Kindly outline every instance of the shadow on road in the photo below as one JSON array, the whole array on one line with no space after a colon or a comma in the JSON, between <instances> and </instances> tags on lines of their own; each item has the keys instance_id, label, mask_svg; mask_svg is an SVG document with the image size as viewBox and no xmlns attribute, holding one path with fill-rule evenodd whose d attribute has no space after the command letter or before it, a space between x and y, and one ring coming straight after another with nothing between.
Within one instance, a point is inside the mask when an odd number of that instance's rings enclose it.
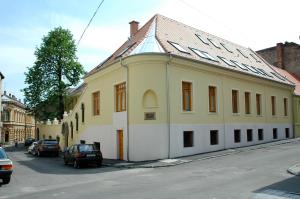
<instances>
[{"instance_id":1,"label":"shadow on road","mask_svg":"<svg viewBox=\"0 0 300 199\"><path fill-rule=\"evenodd\" d=\"M298 176L294 176L292 177L287 179L273 184L267 186L254 191L254 194L257 195L261 195L261 196L266 198L267 196L269 197L273 196L274 197L284 196L286 198L295 198L295 196L297 196L296 198L300 198L300 177ZM251 197L254 198L261 198L259 197Z\"/></svg>"},{"instance_id":2,"label":"shadow on road","mask_svg":"<svg viewBox=\"0 0 300 199\"><path fill-rule=\"evenodd\" d=\"M84 166L79 169L75 169L72 165L64 165L63 158L61 157L45 156L41 157L37 157L32 155L28 153L25 147L20 147L16 148L13 147L4 149L12 155L10 157L15 164L15 169L18 169L18 164L22 165L30 169L40 173L51 174L63 174L68 175L68 174L72 175L76 174L80 175L81 174L95 174L99 173L112 172L122 170L122 168L106 167L107 166L98 167L95 165L90 165Z\"/></svg>"}]
</instances>

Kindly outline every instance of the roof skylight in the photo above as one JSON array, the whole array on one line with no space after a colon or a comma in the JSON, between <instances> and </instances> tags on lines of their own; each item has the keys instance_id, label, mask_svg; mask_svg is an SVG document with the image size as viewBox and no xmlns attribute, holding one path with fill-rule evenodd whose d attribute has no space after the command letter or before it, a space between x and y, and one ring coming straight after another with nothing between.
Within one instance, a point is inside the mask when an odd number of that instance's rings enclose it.
<instances>
[{"instance_id":1,"label":"roof skylight","mask_svg":"<svg viewBox=\"0 0 300 199\"><path fill-rule=\"evenodd\" d=\"M229 60L232 62L241 69L247 71L248 71L247 67L244 66L236 61L232 60Z\"/></svg>"},{"instance_id":2,"label":"roof skylight","mask_svg":"<svg viewBox=\"0 0 300 199\"><path fill-rule=\"evenodd\" d=\"M200 36L202 35L196 34L195 34L198 38L199 39L205 44L209 45L209 43L202 37Z\"/></svg>"},{"instance_id":3,"label":"roof skylight","mask_svg":"<svg viewBox=\"0 0 300 199\"><path fill-rule=\"evenodd\" d=\"M206 59L218 62L218 60L217 60L212 56L208 53L204 51L200 51L200 50L194 48L190 48L192 51L200 57Z\"/></svg>"},{"instance_id":4,"label":"roof skylight","mask_svg":"<svg viewBox=\"0 0 300 199\"><path fill-rule=\"evenodd\" d=\"M224 43L220 43L228 52L232 53L234 52L230 50Z\"/></svg>"},{"instance_id":5,"label":"roof skylight","mask_svg":"<svg viewBox=\"0 0 300 199\"><path fill-rule=\"evenodd\" d=\"M257 69L255 68L254 67L243 63L242 65L243 65L251 71L251 72L259 74L259 71L255 70Z\"/></svg>"},{"instance_id":6,"label":"roof skylight","mask_svg":"<svg viewBox=\"0 0 300 199\"><path fill-rule=\"evenodd\" d=\"M116 58L118 58L122 56L124 54L134 45L135 45L136 42L134 42L134 43L128 46L117 55Z\"/></svg>"},{"instance_id":7,"label":"roof skylight","mask_svg":"<svg viewBox=\"0 0 300 199\"><path fill-rule=\"evenodd\" d=\"M168 41L168 43L169 43L175 48L179 51L184 53L191 54L183 48L180 44L174 42Z\"/></svg>"},{"instance_id":8,"label":"roof skylight","mask_svg":"<svg viewBox=\"0 0 300 199\"><path fill-rule=\"evenodd\" d=\"M284 81L286 80L286 78L277 73L273 72L269 72L281 80Z\"/></svg>"},{"instance_id":9,"label":"roof skylight","mask_svg":"<svg viewBox=\"0 0 300 199\"><path fill-rule=\"evenodd\" d=\"M272 77L272 78L274 77L269 74L264 70L260 68L256 68L260 73L261 74L265 76Z\"/></svg>"},{"instance_id":10,"label":"roof skylight","mask_svg":"<svg viewBox=\"0 0 300 199\"><path fill-rule=\"evenodd\" d=\"M254 55L250 53L250 55L255 61L260 63L261 61L257 59Z\"/></svg>"},{"instance_id":11,"label":"roof skylight","mask_svg":"<svg viewBox=\"0 0 300 199\"><path fill-rule=\"evenodd\" d=\"M243 57L248 58L240 49L237 49L237 50Z\"/></svg>"},{"instance_id":12,"label":"roof skylight","mask_svg":"<svg viewBox=\"0 0 300 199\"><path fill-rule=\"evenodd\" d=\"M223 57L219 56L217 57L219 58L228 65L234 67L236 67L236 65L230 61Z\"/></svg>"},{"instance_id":13,"label":"roof skylight","mask_svg":"<svg viewBox=\"0 0 300 199\"><path fill-rule=\"evenodd\" d=\"M216 48L220 48L220 47L216 42L211 39L207 38L207 40L211 42Z\"/></svg>"}]
</instances>

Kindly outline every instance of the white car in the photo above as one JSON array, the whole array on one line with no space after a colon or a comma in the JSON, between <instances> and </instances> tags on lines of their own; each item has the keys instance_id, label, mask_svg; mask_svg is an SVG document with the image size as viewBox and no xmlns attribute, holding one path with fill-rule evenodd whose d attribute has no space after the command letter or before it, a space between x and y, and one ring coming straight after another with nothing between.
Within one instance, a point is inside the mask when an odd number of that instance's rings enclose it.
<instances>
[{"instance_id":1,"label":"white car","mask_svg":"<svg viewBox=\"0 0 300 199\"><path fill-rule=\"evenodd\" d=\"M4 149L1 146L0 149L0 179L2 179L2 184L7 184L10 182L12 171L13 173L13 164L12 162L7 156Z\"/></svg>"},{"instance_id":2,"label":"white car","mask_svg":"<svg viewBox=\"0 0 300 199\"><path fill-rule=\"evenodd\" d=\"M33 154L31 155L36 155L36 152L35 147L37 146L37 142L33 142L28 148L28 153Z\"/></svg>"}]
</instances>

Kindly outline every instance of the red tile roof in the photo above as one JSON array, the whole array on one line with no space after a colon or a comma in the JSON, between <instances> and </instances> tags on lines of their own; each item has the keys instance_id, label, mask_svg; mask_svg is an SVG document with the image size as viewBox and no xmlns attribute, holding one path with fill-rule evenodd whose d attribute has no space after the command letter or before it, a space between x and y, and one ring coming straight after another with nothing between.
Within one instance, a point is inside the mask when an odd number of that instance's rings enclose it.
<instances>
[{"instance_id":1,"label":"red tile roof","mask_svg":"<svg viewBox=\"0 0 300 199\"><path fill-rule=\"evenodd\" d=\"M278 73L288 79L288 80L294 84L295 84L295 88L294 93L295 95L299 95L300 97L300 80L297 76L292 74L287 71L274 66L271 67Z\"/></svg>"},{"instance_id":2,"label":"red tile roof","mask_svg":"<svg viewBox=\"0 0 300 199\"><path fill-rule=\"evenodd\" d=\"M86 77L91 75L103 68L117 61L119 61L120 57L126 57L131 55L144 53L150 51L143 51L139 44L149 37L151 31L154 25L155 29L151 39L156 41L161 53L169 53L190 59L210 64L222 68L243 73L250 75L275 81L286 84L290 84L290 82L273 74L274 70L258 55L250 49L228 41L213 35L194 28L161 15L158 14L153 17L141 28L138 31L133 37L128 40L108 58L103 62L87 74ZM210 55L214 60L204 58L198 55L191 49L197 49ZM181 52L169 43L174 42L180 45L186 52ZM200 40L196 35L196 34L201 36L206 43ZM238 65L234 64L230 60L236 61ZM226 60L233 65L230 66ZM242 65L246 63L246 67Z\"/></svg>"}]
</instances>

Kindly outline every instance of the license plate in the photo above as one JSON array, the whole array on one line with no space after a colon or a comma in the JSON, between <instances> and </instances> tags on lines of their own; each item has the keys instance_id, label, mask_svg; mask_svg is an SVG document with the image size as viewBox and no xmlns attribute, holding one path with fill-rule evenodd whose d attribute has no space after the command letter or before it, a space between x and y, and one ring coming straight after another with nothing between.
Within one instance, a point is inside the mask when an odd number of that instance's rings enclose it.
<instances>
[{"instance_id":1,"label":"license plate","mask_svg":"<svg viewBox=\"0 0 300 199\"><path fill-rule=\"evenodd\" d=\"M95 157L95 154L87 154L87 157Z\"/></svg>"}]
</instances>

